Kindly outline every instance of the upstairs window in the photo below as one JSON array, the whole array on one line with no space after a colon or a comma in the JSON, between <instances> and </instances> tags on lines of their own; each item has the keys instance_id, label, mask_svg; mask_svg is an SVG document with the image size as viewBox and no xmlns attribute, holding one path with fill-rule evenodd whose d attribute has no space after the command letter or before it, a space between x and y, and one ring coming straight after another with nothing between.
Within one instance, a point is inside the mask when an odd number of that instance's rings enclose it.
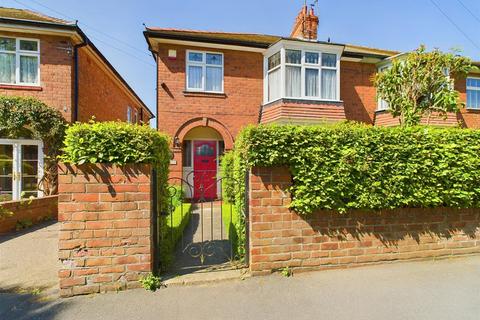
<instances>
[{"instance_id":1,"label":"upstairs window","mask_svg":"<svg viewBox=\"0 0 480 320\"><path fill-rule=\"evenodd\" d=\"M7 84L34 85L39 85L39 63L40 55L39 40L16 38L0 37L0 84Z\"/></svg>"},{"instance_id":2,"label":"upstairs window","mask_svg":"<svg viewBox=\"0 0 480 320\"><path fill-rule=\"evenodd\" d=\"M476 78L468 77L467 80L467 102L466 104L468 109L480 109L480 78Z\"/></svg>"},{"instance_id":3,"label":"upstairs window","mask_svg":"<svg viewBox=\"0 0 480 320\"><path fill-rule=\"evenodd\" d=\"M197 91L217 93L223 93L224 72L223 65L223 54L221 53L204 52L196 51L187 51L186 80L186 87L187 91Z\"/></svg>"},{"instance_id":4,"label":"upstairs window","mask_svg":"<svg viewBox=\"0 0 480 320\"><path fill-rule=\"evenodd\" d=\"M266 77L267 101L270 102L282 98L318 100L339 101L338 55L334 53L327 53L310 50L290 49L285 49L274 54L267 58L267 64L268 68Z\"/></svg>"}]
</instances>

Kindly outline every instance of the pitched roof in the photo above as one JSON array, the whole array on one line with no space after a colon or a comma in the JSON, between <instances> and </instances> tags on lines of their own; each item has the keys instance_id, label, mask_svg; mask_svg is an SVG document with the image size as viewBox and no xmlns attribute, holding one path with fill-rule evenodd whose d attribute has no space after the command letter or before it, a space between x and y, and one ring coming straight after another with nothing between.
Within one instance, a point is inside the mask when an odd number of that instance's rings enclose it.
<instances>
[{"instance_id":1,"label":"pitched roof","mask_svg":"<svg viewBox=\"0 0 480 320\"><path fill-rule=\"evenodd\" d=\"M223 32L215 31L205 31L181 29L146 27L145 37L153 37L170 39L187 40L202 42L206 42L239 45L261 48L267 48L273 44L283 39L288 40L311 42L311 41L294 38L275 35L244 33ZM399 52L391 50L387 50L362 46L346 44L338 44L327 42L318 42L333 45L344 45L346 52L369 54L388 57L398 54Z\"/></svg>"},{"instance_id":2,"label":"pitched roof","mask_svg":"<svg viewBox=\"0 0 480 320\"><path fill-rule=\"evenodd\" d=\"M72 25L76 23L52 17L36 12L30 10L13 8L0 7L0 18L5 18L19 20L33 21L42 22L53 23L57 24Z\"/></svg>"},{"instance_id":3,"label":"pitched roof","mask_svg":"<svg viewBox=\"0 0 480 320\"><path fill-rule=\"evenodd\" d=\"M163 38L177 38L208 41L215 42L235 43L265 48L282 39L282 37L262 34L240 33L209 31L190 30L182 29L159 28L153 27L147 27L147 32L151 36L159 36Z\"/></svg>"}]
</instances>

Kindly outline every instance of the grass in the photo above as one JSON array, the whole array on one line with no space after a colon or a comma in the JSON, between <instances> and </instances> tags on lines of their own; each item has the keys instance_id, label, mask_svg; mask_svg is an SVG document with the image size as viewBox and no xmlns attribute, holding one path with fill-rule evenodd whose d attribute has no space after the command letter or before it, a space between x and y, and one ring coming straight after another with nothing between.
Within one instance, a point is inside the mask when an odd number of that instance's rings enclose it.
<instances>
[{"instance_id":1,"label":"grass","mask_svg":"<svg viewBox=\"0 0 480 320\"><path fill-rule=\"evenodd\" d=\"M162 219L160 229L161 238L160 241L160 258L162 269L166 269L172 264L174 260L175 248L177 243L181 238L182 234L190 219L191 213L191 203L184 203L181 205L176 207L172 214L161 218Z\"/></svg>"},{"instance_id":2,"label":"grass","mask_svg":"<svg viewBox=\"0 0 480 320\"><path fill-rule=\"evenodd\" d=\"M239 247L243 241L241 241L241 238L244 237L242 228L241 227L241 217L235 205L227 203L222 203L222 218L225 230L224 233L228 235L228 239L232 242L233 256L237 258L241 251Z\"/></svg>"}]
</instances>

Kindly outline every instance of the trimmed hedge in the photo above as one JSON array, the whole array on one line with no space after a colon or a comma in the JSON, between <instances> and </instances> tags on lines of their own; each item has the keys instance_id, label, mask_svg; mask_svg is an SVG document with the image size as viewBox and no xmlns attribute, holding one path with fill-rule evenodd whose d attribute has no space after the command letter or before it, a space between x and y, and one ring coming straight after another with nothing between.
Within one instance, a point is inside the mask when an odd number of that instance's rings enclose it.
<instances>
[{"instance_id":1,"label":"trimmed hedge","mask_svg":"<svg viewBox=\"0 0 480 320\"><path fill-rule=\"evenodd\" d=\"M76 123L67 128L64 143L63 154L60 158L65 162L77 164L90 163L111 163L121 165L135 163L168 163L170 155L168 146L169 142L169 137L146 125L142 126L123 122L92 122L86 123Z\"/></svg>"},{"instance_id":2,"label":"trimmed hedge","mask_svg":"<svg viewBox=\"0 0 480 320\"><path fill-rule=\"evenodd\" d=\"M328 126L310 126L278 125L249 127L242 131L235 145L236 170L257 166L288 166L292 173L293 179L291 208L300 213L307 214L319 209L330 209L344 212L350 209L389 209L405 207L435 207L476 208L480 206L480 131L467 129L423 127L399 128L386 128L347 123Z\"/></svg>"}]
</instances>

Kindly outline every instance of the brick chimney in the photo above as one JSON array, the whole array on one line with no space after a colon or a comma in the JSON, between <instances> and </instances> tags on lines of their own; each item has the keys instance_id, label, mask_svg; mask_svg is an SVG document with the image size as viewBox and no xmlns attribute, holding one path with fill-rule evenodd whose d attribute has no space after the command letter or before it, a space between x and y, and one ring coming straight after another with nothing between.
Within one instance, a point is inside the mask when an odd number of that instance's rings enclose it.
<instances>
[{"instance_id":1,"label":"brick chimney","mask_svg":"<svg viewBox=\"0 0 480 320\"><path fill-rule=\"evenodd\" d=\"M297 16L294 26L291 33L290 37L308 40L317 40L319 18L315 15L313 7L309 11L307 6L305 5L302 9Z\"/></svg>"}]
</instances>

